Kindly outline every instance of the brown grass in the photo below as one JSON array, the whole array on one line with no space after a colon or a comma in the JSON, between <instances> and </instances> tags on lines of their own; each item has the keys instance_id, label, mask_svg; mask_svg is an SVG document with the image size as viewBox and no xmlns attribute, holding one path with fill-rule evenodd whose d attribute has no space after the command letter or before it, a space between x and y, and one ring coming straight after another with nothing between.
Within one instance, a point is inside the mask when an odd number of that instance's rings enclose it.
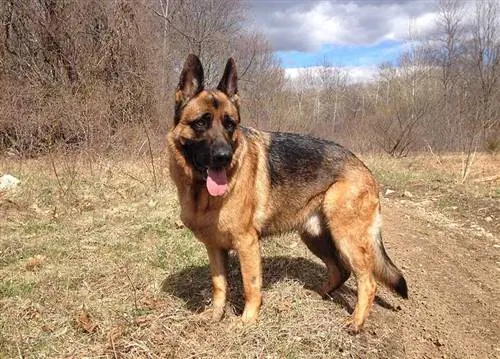
<instances>
[{"instance_id":1,"label":"brown grass","mask_svg":"<svg viewBox=\"0 0 500 359\"><path fill-rule=\"evenodd\" d=\"M491 233L498 233L500 229L500 208L497 203L500 198L500 179L498 175L500 167L500 154L478 154L465 183L461 174L464 155L449 154L437 156L430 154L424 154L398 159L385 156L371 155L364 158L367 164L374 172L376 176L383 185L383 192L389 189L396 191L390 197L404 197L409 192L412 196L412 201L426 205L451 218L473 225L479 224Z\"/></svg>"},{"instance_id":2,"label":"brown grass","mask_svg":"<svg viewBox=\"0 0 500 359\"><path fill-rule=\"evenodd\" d=\"M20 187L0 196L0 358L22 357L160 358L213 358L282 358L379 357L392 332L379 328L375 331L369 322L377 320L377 311L388 311L376 305L364 333L356 337L350 337L342 327L355 300L353 280L329 301L322 300L310 289L322 283L325 275L323 266L308 252L295 234L264 240L264 303L258 324L243 327L239 319L242 309L242 289L237 260L231 259L230 275L231 291L227 314L221 323L206 323L197 314L210 303L209 271L205 250L179 222L175 190L169 182L164 158L154 158L158 187L156 191L150 161L147 156L135 160L84 155L61 155L35 160L1 159L0 174L11 173L22 180ZM391 172L405 184L405 164L399 166L394 160L370 158L370 163L386 176ZM393 300L383 289L379 296Z\"/></svg>"}]
</instances>

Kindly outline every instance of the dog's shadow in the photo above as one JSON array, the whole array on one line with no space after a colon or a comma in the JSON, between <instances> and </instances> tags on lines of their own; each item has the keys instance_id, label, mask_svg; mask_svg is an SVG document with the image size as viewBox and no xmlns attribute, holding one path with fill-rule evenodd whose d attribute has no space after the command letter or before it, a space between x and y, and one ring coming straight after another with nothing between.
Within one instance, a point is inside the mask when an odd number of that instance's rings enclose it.
<instances>
[{"instance_id":1,"label":"dog's shadow","mask_svg":"<svg viewBox=\"0 0 500 359\"><path fill-rule=\"evenodd\" d=\"M314 292L326 278L325 267L320 264L304 258L279 256L263 258L263 284L264 290L285 279L293 280L302 283L305 289ZM190 311L195 312L200 312L210 303L211 295L211 289L210 270L208 264L199 266L192 266L169 276L162 282L162 289L165 293L173 295L183 300ZM244 306L243 291L239 262L234 256L230 256L228 266L228 281L230 289L228 299L236 314L241 314ZM351 314L356 300L356 290L352 288L350 284L344 284L339 289L330 293L326 299L330 300L338 304ZM377 296L374 302L385 309L397 310L394 306Z\"/></svg>"}]
</instances>

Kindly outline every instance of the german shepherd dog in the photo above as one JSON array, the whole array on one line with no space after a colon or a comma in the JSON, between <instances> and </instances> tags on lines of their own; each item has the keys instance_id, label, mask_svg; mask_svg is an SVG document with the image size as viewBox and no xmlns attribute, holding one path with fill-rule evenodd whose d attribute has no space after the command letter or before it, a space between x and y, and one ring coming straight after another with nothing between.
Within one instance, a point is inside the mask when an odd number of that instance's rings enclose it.
<instances>
[{"instance_id":1,"label":"german shepherd dog","mask_svg":"<svg viewBox=\"0 0 500 359\"><path fill-rule=\"evenodd\" d=\"M308 248L326 264L327 278L319 293L326 294L340 287L354 271L357 281L357 303L348 327L355 333L361 329L374 301L377 280L407 299L407 284L401 272L389 258L382 244L379 187L371 172L353 153L333 142L291 133L266 132L241 126L236 66L232 57L228 60L221 80L216 89L204 89L204 76L201 61L194 55L189 55L186 59L175 95L174 126L168 131L169 170L178 192L182 221L206 247L210 263L213 292L212 306L206 313L214 320L220 320L223 316L227 293L226 264L228 250L236 250L240 262L245 298L242 322L252 322L257 319L261 301L262 271L259 239L264 236L296 230Z\"/></svg>"}]
</instances>

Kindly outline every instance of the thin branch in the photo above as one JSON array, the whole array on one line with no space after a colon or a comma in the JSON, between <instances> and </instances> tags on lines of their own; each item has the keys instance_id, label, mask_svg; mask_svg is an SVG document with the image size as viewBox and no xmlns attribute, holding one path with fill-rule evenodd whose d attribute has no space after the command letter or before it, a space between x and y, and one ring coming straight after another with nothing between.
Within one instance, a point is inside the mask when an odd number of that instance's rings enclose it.
<instances>
[{"instance_id":1,"label":"thin branch","mask_svg":"<svg viewBox=\"0 0 500 359\"><path fill-rule=\"evenodd\" d=\"M143 126L147 139L148 146L149 150L150 162L151 162L152 172L155 190L158 190L156 172L154 162L151 143L149 134L146 127L144 120L142 118L141 122Z\"/></svg>"},{"instance_id":2,"label":"thin branch","mask_svg":"<svg viewBox=\"0 0 500 359\"><path fill-rule=\"evenodd\" d=\"M194 42L198 42L200 41L196 38L187 34L174 25L171 19L170 19L164 15L155 10L152 11L158 16L167 21L172 28L181 35L188 39L189 40Z\"/></svg>"},{"instance_id":3,"label":"thin branch","mask_svg":"<svg viewBox=\"0 0 500 359\"><path fill-rule=\"evenodd\" d=\"M249 62L244 70L239 77L239 80L241 80L245 75L251 66L256 55L256 49L254 46L253 51L253 52Z\"/></svg>"}]
</instances>

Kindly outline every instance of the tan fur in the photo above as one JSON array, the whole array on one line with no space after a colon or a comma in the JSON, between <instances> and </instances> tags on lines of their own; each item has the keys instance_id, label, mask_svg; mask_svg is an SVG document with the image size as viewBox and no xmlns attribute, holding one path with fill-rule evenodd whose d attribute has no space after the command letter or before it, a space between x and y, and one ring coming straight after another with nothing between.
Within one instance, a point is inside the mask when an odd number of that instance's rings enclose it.
<instances>
[{"instance_id":1,"label":"tan fur","mask_svg":"<svg viewBox=\"0 0 500 359\"><path fill-rule=\"evenodd\" d=\"M261 135L257 142L248 142L238 129L234 135L238 144L231 164L228 169L229 190L223 198L210 196L206 188L195 183L193 171L179 151L179 144L194 134L185 121L204 112L235 111L229 100L221 101L222 105L218 110L212 106L209 96L214 95L205 91L197 97L197 101L190 102L184 112L179 125L169 132L167 142L170 154L170 173L177 187L181 206L181 218L185 225L192 230L196 237L206 245L210 259L214 294L214 319L220 318L225 301L227 286L224 266L222 262L222 250L234 249L238 251L241 265L246 302L243 321L255 321L261 302L261 284L262 271L261 267L258 230L265 219L266 205L269 191L264 163L259 159L264 158L261 145L267 138ZM221 96L215 92L215 96Z\"/></svg>"},{"instance_id":2,"label":"tan fur","mask_svg":"<svg viewBox=\"0 0 500 359\"><path fill-rule=\"evenodd\" d=\"M352 325L355 330L359 330L367 317L375 296L376 288L376 283L374 275L375 259L371 229L378 213L379 201L377 184L366 168L358 167L346 169L345 179L333 184L326 193L324 203L324 210L329 222L330 227L338 248L348 261L351 268L356 274L358 285L358 298L352 321Z\"/></svg>"}]
</instances>

